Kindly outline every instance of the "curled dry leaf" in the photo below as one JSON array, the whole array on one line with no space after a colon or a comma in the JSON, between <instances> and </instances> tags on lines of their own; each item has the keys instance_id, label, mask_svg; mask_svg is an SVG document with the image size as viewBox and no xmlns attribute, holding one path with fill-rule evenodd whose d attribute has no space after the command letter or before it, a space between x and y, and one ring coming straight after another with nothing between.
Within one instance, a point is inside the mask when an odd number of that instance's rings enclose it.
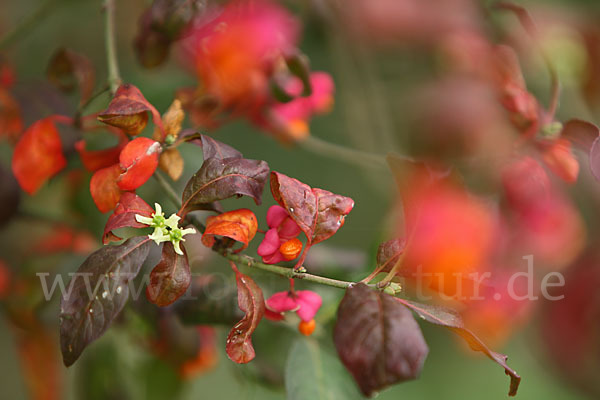
<instances>
[{"instance_id":1,"label":"curled dry leaf","mask_svg":"<svg viewBox=\"0 0 600 400\"><path fill-rule=\"evenodd\" d=\"M114 164L112 166L98 170L93 175L90 182L90 192L93 200L99 210L103 213L107 212L115 208L120 198L123 191L118 186L117 181L121 174L122 170L119 164Z\"/></svg>"},{"instance_id":2,"label":"curled dry leaf","mask_svg":"<svg viewBox=\"0 0 600 400\"><path fill-rule=\"evenodd\" d=\"M472 332L464 326L462 319L459 314L452 310L443 307L418 303L398 298L393 299L412 310L423 319L428 322L445 327L453 331L462 337L469 345L472 350L482 352L489 358L503 367L506 373L510 378L509 396L516 396L521 379L517 372L508 366L507 361L508 357L506 355L492 351Z\"/></svg>"},{"instance_id":3,"label":"curled dry leaf","mask_svg":"<svg viewBox=\"0 0 600 400\"><path fill-rule=\"evenodd\" d=\"M209 217L206 221L206 228L202 236L202 241L205 246L212 247L215 242L214 236L224 236L232 239L243 244L243 245L237 252L244 250L255 236L257 229L257 221L256 217L252 211L248 209L239 209Z\"/></svg>"},{"instance_id":4,"label":"curled dry leaf","mask_svg":"<svg viewBox=\"0 0 600 400\"><path fill-rule=\"evenodd\" d=\"M157 305L163 307L170 305L186 292L191 282L191 274L186 250L183 245L181 248L184 254L182 255L177 254L172 243L166 242L163 246L162 256L160 261L153 269L150 274L150 281L146 291L146 296L148 300Z\"/></svg>"},{"instance_id":5,"label":"curled dry leaf","mask_svg":"<svg viewBox=\"0 0 600 400\"><path fill-rule=\"evenodd\" d=\"M120 166L124 171L119 178L117 182L120 189L125 190L135 190L146 182L152 175L156 169L161 148L160 143L145 137L138 137L127 144L120 153Z\"/></svg>"},{"instance_id":6,"label":"curled dry leaf","mask_svg":"<svg viewBox=\"0 0 600 400\"><path fill-rule=\"evenodd\" d=\"M428 352L428 348L421 331L411 312L393 297L379 291L373 290L360 283L347 289L338 310L337 321L334 330L334 342L340 359L353 376L364 395L369 396L390 385L417 378L422 368Z\"/></svg>"},{"instance_id":7,"label":"curled dry leaf","mask_svg":"<svg viewBox=\"0 0 600 400\"><path fill-rule=\"evenodd\" d=\"M285 208L308 238L308 246L324 241L333 235L344 223L345 216L353 209L354 202L351 198L339 195L320 189L311 187L295 179L277 172L272 172L270 181L271 189L274 198L281 206Z\"/></svg>"},{"instance_id":8,"label":"curled dry leaf","mask_svg":"<svg viewBox=\"0 0 600 400\"><path fill-rule=\"evenodd\" d=\"M57 129L53 121L52 116L38 121L31 125L23 135L15 147L12 162L12 169L14 174L23 190L30 194L34 194L47 180L63 169L66 165L66 160L63 154L62 143Z\"/></svg>"},{"instance_id":9,"label":"curled dry leaf","mask_svg":"<svg viewBox=\"0 0 600 400\"><path fill-rule=\"evenodd\" d=\"M184 161L178 149L174 148L168 148L160 154L159 161L159 167L168 174L171 179L175 181L178 180L183 172L184 165ZM181 102L175 99L167 111L162 117L164 126L165 137L169 136L173 139L177 138L181 129L185 115L181 107ZM158 128L154 130L153 139L157 141L161 141L162 137L161 131Z\"/></svg>"},{"instance_id":10,"label":"curled dry leaf","mask_svg":"<svg viewBox=\"0 0 600 400\"><path fill-rule=\"evenodd\" d=\"M86 57L69 49L64 48L60 48L53 55L48 66L47 73L48 80L65 92L70 92L74 90L76 86L80 88L80 104L85 103L92 95L95 84L95 70L93 65L90 60Z\"/></svg>"},{"instance_id":11,"label":"curled dry leaf","mask_svg":"<svg viewBox=\"0 0 600 400\"><path fill-rule=\"evenodd\" d=\"M90 255L80 267L72 278L67 290L61 300L60 329L60 339L61 349L65 366L70 366L76 361L87 346L102 335L109 327L127 302L129 295L129 282L136 277L149 252L152 241L146 237L138 237L130 239L118 246L105 246Z\"/></svg>"},{"instance_id":12,"label":"curled dry leaf","mask_svg":"<svg viewBox=\"0 0 600 400\"><path fill-rule=\"evenodd\" d=\"M119 241L122 239L114 234L113 230L126 227L139 228L147 228L147 225L141 223L136 220L136 214L147 217L151 217L154 212L154 209L135 193L125 192L121 196L119 201L115 208L113 213L109 218L104 228L103 241L104 244L108 244L112 241Z\"/></svg>"},{"instance_id":13,"label":"curled dry leaf","mask_svg":"<svg viewBox=\"0 0 600 400\"><path fill-rule=\"evenodd\" d=\"M117 90L107 109L98 115L98 120L109 125L122 129L126 133L130 135L136 135L142 132L146 126L148 119L147 111L152 114L153 121L160 131L164 133L161 117L155 107L150 104L136 87L130 84L123 84Z\"/></svg>"},{"instance_id":14,"label":"curled dry leaf","mask_svg":"<svg viewBox=\"0 0 600 400\"><path fill-rule=\"evenodd\" d=\"M184 168L184 160L180 153L178 149L173 148L169 148L162 152L159 159L159 166L163 171L167 173L172 180L177 181L181 176L183 172Z\"/></svg>"},{"instance_id":15,"label":"curled dry leaf","mask_svg":"<svg viewBox=\"0 0 600 400\"><path fill-rule=\"evenodd\" d=\"M229 333L226 344L226 351L229 358L233 361L240 364L250 362L255 356L255 352L251 340L251 336L265 313L264 297L261 289L251 278L243 274L232 264L232 268L235 270L238 293L238 303L239 307L245 314L243 318L233 327Z\"/></svg>"}]
</instances>

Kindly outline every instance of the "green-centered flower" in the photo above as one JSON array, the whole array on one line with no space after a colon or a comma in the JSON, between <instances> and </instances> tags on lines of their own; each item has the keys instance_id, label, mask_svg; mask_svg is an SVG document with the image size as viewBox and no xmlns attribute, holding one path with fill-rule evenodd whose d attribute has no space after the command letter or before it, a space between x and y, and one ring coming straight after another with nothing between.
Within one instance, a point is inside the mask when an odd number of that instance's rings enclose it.
<instances>
[{"instance_id":1,"label":"green-centered flower","mask_svg":"<svg viewBox=\"0 0 600 400\"><path fill-rule=\"evenodd\" d=\"M195 234L196 230L193 228L180 229L178 225L181 217L174 213L169 218L165 219L161 206L157 203L155 203L155 208L156 210L151 217L147 217L137 214L135 217L137 222L147 225L154 228L153 233L147 236L157 244L170 241L172 243L177 254L183 255L183 252L180 247L180 242L186 240L182 237L187 234Z\"/></svg>"}]
</instances>

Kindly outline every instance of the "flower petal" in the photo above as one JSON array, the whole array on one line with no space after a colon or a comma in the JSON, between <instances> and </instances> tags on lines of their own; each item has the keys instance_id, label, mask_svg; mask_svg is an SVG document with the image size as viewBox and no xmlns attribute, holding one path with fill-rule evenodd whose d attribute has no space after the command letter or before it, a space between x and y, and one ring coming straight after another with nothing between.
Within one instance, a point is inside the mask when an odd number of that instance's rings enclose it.
<instances>
[{"instance_id":1,"label":"flower petal","mask_svg":"<svg viewBox=\"0 0 600 400\"><path fill-rule=\"evenodd\" d=\"M279 249L280 245L280 241L279 236L276 229L269 229L265 235L265 237L259 246L257 250L257 254L263 257L271 255Z\"/></svg>"},{"instance_id":2,"label":"flower petal","mask_svg":"<svg viewBox=\"0 0 600 400\"><path fill-rule=\"evenodd\" d=\"M293 219L288 217L289 218L284 219L282 223L279 228L279 234L281 239L289 240L296 237L300 234L301 230L297 223Z\"/></svg>"},{"instance_id":3,"label":"flower petal","mask_svg":"<svg viewBox=\"0 0 600 400\"><path fill-rule=\"evenodd\" d=\"M265 303L267 308L276 313L281 313L294 310L298 308L298 305L295 299L291 297L289 291L284 291L282 292L277 292L267 299Z\"/></svg>"},{"instance_id":4,"label":"flower petal","mask_svg":"<svg viewBox=\"0 0 600 400\"><path fill-rule=\"evenodd\" d=\"M278 205L274 205L269 208L267 215L267 223L270 228L277 228L283 221L287 217L289 217L289 215L286 210L286 209Z\"/></svg>"},{"instance_id":5,"label":"flower petal","mask_svg":"<svg viewBox=\"0 0 600 400\"><path fill-rule=\"evenodd\" d=\"M297 314L303 321L308 322L312 320L322 304L322 299L320 295L312 291L306 290L304 291L296 291L296 302L300 307L297 312Z\"/></svg>"}]
</instances>

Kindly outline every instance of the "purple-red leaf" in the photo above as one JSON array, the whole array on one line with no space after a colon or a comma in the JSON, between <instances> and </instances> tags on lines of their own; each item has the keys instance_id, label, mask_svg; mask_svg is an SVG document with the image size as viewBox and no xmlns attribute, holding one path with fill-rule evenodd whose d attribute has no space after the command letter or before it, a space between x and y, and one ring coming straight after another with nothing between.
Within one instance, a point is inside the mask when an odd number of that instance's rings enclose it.
<instances>
[{"instance_id":1,"label":"purple-red leaf","mask_svg":"<svg viewBox=\"0 0 600 400\"><path fill-rule=\"evenodd\" d=\"M155 210L136 194L131 192L125 192L121 196L117 205L114 210L113 214L109 218L105 226L103 237L103 243L107 244L113 241L118 241L122 239L111 232L116 229L127 227L138 228L147 228L147 225L137 222L135 215L138 214L149 218Z\"/></svg>"},{"instance_id":2,"label":"purple-red leaf","mask_svg":"<svg viewBox=\"0 0 600 400\"><path fill-rule=\"evenodd\" d=\"M390 385L417 378L428 353L428 348L418 325L410 312L392 297L384 293L369 289L365 284L357 284L347 289L338 311L337 320L334 330L334 342L341 361L351 373L363 393L368 396Z\"/></svg>"},{"instance_id":3,"label":"purple-red leaf","mask_svg":"<svg viewBox=\"0 0 600 400\"><path fill-rule=\"evenodd\" d=\"M127 302L129 294L129 281L135 278L139 271L149 252L152 241L146 237L137 237L127 240L123 245L102 247L87 258L72 278L61 300L60 329L60 339L61 349L65 366L70 366L76 361L87 346L102 335L109 327Z\"/></svg>"},{"instance_id":4,"label":"purple-red leaf","mask_svg":"<svg viewBox=\"0 0 600 400\"><path fill-rule=\"evenodd\" d=\"M221 159L212 157L205 160L198 172L189 180L183 192L181 209L184 213L201 208L207 208L208 204L220 200L236 196L246 195L252 197L257 205L261 204L262 191L269 173L268 164L264 161L239 158L229 158Z\"/></svg>"},{"instance_id":5,"label":"purple-red leaf","mask_svg":"<svg viewBox=\"0 0 600 400\"><path fill-rule=\"evenodd\" d=\"M306 235L309 242L309 246L325 240L332 236L344 223L345 216L353 209L354 202L351 198L334 194L325 190L311 187L295 179L277 172L272 172L270 181L271 189L274 199L287 210L290 215Z\"/></svg>"},{"instance_id":6,"label":"purple-red leaf","mask_svg":"<svg viewBox=\"0 0 600 400\"><path fill-rule=\"evenodd\" d=\"M492 351L472 332L464 327L464 324L459 314L450 309L434 305L430 305L413 302L404 299L396 298L394 299L412 310L423 319L428 322L445 327L453 331L466 340L472 350L482 352L492 360L500 365L505 369L505 373L510 377L510 383L509 396L515 396L517 392L521 379L517 372L507 365L507 356L503 354Z\"/></svg>"},{"instance_id":7,"label":"purple-red leaf","mask_svg":"<svg viewBox=\"0 0 600 400\"><path fill-rule=\"evenodd\" d=\"M189 286L191 281L191 274L187 254L184 246L180 246L184 254L182 255L177 254L172 243L166 242L163 247L162 256L161 260L150 273L150 282L147 288L146 293L148 300L157 305L163 307L171 304L184 294Z\"/></svg>"},{"instance_id":8,"label":"purple-red leaf","mask_svg":"<svg viewBox=\"0 0 600 400\"><path fill-rule=\"evenodd\" d=\"M236 363L249 363L255 356L255 352L251 340L251 336L260 321L264 315L265 311L264 297L261 289L251 278L241 273L233 265L235 273L238 291L238 303L239 307L245 314L244 318L233 327L229 333L226 344L226 351L229 358Z\"/></svg>"},{"instance_id":9,"label":"purple-red leaf","mask_svg":"<svg viewBox=\"0 0 600 400\"><path fill-rule=\"evenodd\" d=\"M242 154L238 151L230 146L218 141L211 137L206 135L201 135L200 140L196 140L201 146L203 150L203 154L204 160L211 158L225 159L226 158L243 158Z\"/></svg>"}]
</instances>

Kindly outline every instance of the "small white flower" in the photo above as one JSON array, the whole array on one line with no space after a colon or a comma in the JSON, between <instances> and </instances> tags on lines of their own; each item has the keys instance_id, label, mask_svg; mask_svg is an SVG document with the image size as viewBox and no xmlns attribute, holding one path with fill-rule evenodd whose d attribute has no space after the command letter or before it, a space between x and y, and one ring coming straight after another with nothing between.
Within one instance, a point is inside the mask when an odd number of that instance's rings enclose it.
<instances>
[{"instance_id":1,"label":"small white flower","mask_svg":"<svg viewBox=\"0 0 600 400\"><path fill-rule=\"evenodd\" d=\"M157 203L155 203L155 207L156 211L152 214L152 218L136 214L136 221L154 228L153 233L147 236L157 244L170 241L173 245L176 253L183 256L183 252L180 247L180 242L185 240L182 236L189 234L195 234L196 230L193 228L180 229L178 225L181 218L180 216L174 213L167 219L165 219L161 206Z\"/></svg>"}]
</instances>

